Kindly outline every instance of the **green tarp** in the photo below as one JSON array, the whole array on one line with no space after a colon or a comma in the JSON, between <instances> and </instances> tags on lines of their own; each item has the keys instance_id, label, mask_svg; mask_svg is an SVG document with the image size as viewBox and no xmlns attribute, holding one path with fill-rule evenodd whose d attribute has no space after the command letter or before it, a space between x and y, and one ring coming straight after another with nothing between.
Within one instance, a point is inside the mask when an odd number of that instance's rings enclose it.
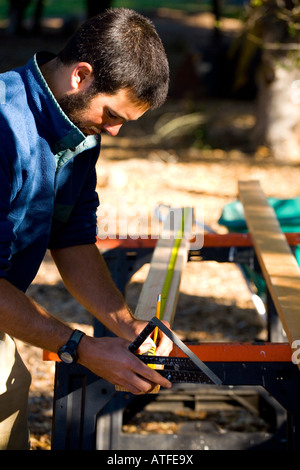
<instances>
[{"instance_id":1,"label":"green tarp","mask_svg":"<svg viewBox=\"0 0 300 470\"><path fill-rule=\"evenodd\" d=\"M269 197L268 200L269 204L273 207L283 232L300 232L300 198L285 199L273 198ZM221 216L218 222L221 225L227 227L229 232L233 232L244 233L248 231L245 219L243 207L242 203L238 200L224 206ZM243 264L243 269L248 277L256 286L258 295L262 295L265 291L265 283L262 277L255 273L247 266ZM299 266L300 264L300 244L295 249L295 255Z\"/></svg>"}]
</instances>

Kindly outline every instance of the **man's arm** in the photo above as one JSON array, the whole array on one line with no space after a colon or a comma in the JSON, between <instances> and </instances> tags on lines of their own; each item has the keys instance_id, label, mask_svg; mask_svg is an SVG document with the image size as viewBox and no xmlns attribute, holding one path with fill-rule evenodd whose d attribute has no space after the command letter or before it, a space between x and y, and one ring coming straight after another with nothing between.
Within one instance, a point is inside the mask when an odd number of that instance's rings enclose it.
<instances>
[{"instance_id":1,"label":"man's arm","mask_svg":"<svg viewBox=\"0 0 300 470\"><path fill-rule=\"evenodd\" d=\"M11 336L38 347L55 352L67 341L72 332L72 328L52 316L32 299L18 289L5 279L1 278L0 281L0 331L4 331Z\"/></svg>"},{"instance_id":2,"label":"man's arm","mask_svg":"<svg viewBox=\"0 0 300 470\"><path fill-rule=\"evenodd\" d=\"M137 320L130 311L123 297L112 280L104 259L95 245L80 245L74 247L52 250L51 253L66 286L69 291L81 304L110 330L118 336L133 342L136 337L146 325L146 322ZM156 353L162 355L168 355L172 348L172 343L164 335L160 335L160 342Z\"/></svg>"},{"instance_id":3,"label":"man's arm","mask_svg":"<svg viewBox=\"0 0 300 470\"><path fill-rule=\"evenodd\" d=\"M121 294L115 286L111 278L104 260L98 249L95 245L81 245L73 247L51 250L52 256L57 266L66 287L75 299L99 320L110 330L118 336L132 341L135 337L137 332L132 329L135 323L135 319L126 304Z\"/></svg>"},{"instance_id":4,"label":"man's arm","mask_svg":"<svg viewBox=\"0 0 300 470\"><path fill-rule=\"evenodd\" d=\"M95 245L79 245L71 247L51 250L51 253L66 286L70 293L91 313L109 329L116 334L117 338L106 337L102 338L93 338L84 336L78 347L78 361L97 374L111 382L121 386L135 394L148 392L155 383L170 389L171 383L144 364L127 349L129 345L143 329L147 323L136 319L130 311L123 297L116 287L112 279L102 256ZM168 355L172 349L172 343L165 335L160 334L157 353L161 355Z\"/></svg>"},{"instance_id":5,"label":"man's arm","mask_svg":"<svg viewBox=\"0 0 300 470\"><path fill-rule=\"evenodd\" d=\"M144 364L128 350L129 342L121 338L95 338L85 335L79 345L78 352L79 358L78 362L85 366L98 375L111 382L125 388L134 394L145 393L152 389L154 382L168 388L172 385L164 378ZM73 330L68 326L52 316L35 302L4 279L0 279L0 330L4 331L10 335L35 346L55 352L69 339Z\"/></svg>"}]
</instances>

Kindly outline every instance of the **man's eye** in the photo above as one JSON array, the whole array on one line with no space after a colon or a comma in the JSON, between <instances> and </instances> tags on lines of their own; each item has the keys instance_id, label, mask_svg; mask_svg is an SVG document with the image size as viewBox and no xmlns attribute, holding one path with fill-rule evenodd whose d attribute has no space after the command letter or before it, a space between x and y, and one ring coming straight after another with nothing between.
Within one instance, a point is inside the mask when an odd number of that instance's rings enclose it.
<instances>
[{"instance_id":1,"label":"man's eye","mask_svg":"<svg viewBox=\"0 0 300 470\"><path fill-rule=\"evenodd\" d=\"M116 119L118 117L110 111L108 110L107 112L108 116L112 119Z\"/></svg>"}]
</instances>

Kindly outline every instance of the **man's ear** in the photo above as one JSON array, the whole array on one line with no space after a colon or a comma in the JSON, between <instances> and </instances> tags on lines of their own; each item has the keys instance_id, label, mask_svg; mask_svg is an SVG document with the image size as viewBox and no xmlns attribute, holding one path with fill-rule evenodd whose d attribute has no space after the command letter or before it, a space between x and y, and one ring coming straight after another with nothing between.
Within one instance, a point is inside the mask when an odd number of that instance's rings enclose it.
<instances>
[{"instance_id":1,"label":"man's ear","mask_svg":"<svg viewBox=\"0 0 300 470\"><path fill-rule=\"evenodd\" d=\"M74 91L80 91L85 89L88 88L93 80L93 69L91 65L89 63L85 62L81 62L77 64L76 65L71 72L70 83L71 86Z\"/></svg>"}]
</instances>

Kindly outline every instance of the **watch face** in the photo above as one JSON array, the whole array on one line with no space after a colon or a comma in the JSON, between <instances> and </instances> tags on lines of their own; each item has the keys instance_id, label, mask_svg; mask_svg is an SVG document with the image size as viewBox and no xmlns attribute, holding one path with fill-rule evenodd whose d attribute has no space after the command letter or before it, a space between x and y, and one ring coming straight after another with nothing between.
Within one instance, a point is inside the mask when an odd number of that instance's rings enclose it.
<instances>
[{"instance_id":1,"label":"watch face","mask_svg":"<svg viewBox=\"0 0 300 470\"><path fill-rule=\"evenodd\" d=\"M69 364L73 362L73 358L71 354L69 352L65 351L60 354L60 359L64 362Z\"/></svg>"}]
</instances>

